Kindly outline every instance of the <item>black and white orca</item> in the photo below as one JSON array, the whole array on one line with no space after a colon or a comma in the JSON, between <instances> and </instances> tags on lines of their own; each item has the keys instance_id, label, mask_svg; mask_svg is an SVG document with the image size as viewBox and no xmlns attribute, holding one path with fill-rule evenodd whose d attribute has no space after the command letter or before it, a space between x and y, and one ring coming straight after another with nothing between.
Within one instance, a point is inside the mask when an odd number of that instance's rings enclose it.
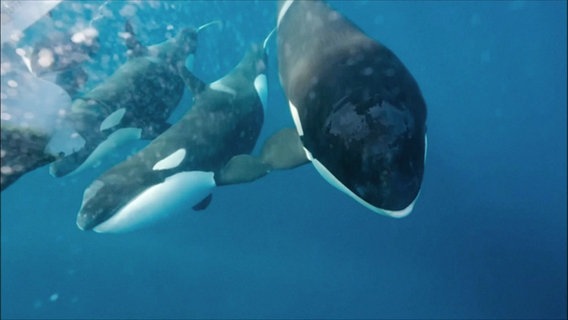
<instances>
[{"instance_id":1,"label":"black and white orca","mask_svg":"<svg viewBox=\"0 0 568 320\"><path fill-rule=\"evenodd\" d=\"M111 76L92 90L74 101L70 112L66 117L69 124L67 130L61 130L49 147L52 153L59 153L64 155L52 164L50 170L51 174L58 177L77 172L97 164L102 157L126 142L141 139L153 139L171 126L167 120L182 98L185 86L179 70L185 66L186 60L196 51L199 28L183 28L175 37L156 45L145 47L135 37L131 26L127 22L125 36L129 59Z\"/></svg>"},{"instance_id":2,"label":"black and white orca","mask_svg":"<svg viewBox=\"0 0 568 320\"><path fill-rule=\"evenodd\" d=\"M224 77L208 85L204 84L186 69L183 73L185 81L195 95L194 104L178 122L155 139L146 147L125 161L113 167L98 178L85 190L82 204L77 217L77 224L80 229L101 232L121 232L138 229L170 214L183 205L199 210L206 208L211 200L211 192L218 185L241 182L238 177L221 181L216 177L234 156L251 153L255 145L263 124L267 95L267 60L266 45L268 36L263 45L253 45L236 67Z\"/></svg>"},{"instance_id":3,"label":"black and white orca","mask_svg":"<svg viewBox=\"0 0 568 320\"><path fill-rule=\"evenodd\" d=\"M1 130L0 153L0 190L4 190L25 174L49 163L56 159L56 155L45 151L48 143L54 133L55 128L61 124L60 111L69 109L71 105L71 98L65 90L54 83L38 77L31 73L18 49L9 41L1 45L2 73L0 91L2 99L0 126Z\"/></svg>"},{"instance_id":4,"label":"black and white orca","mask_svg":"<svg viewBox=\"0 0 568 320\"><path fill-rule=\"evenodd\" d=\"M289 101L289 106L301 144L295 135L287 132L288 139L294 144L303 146L305 158L297 157L288 166L310 160L317 170L328 182L373 211L393 217L403 217L411 212L419 193L423 177L426 152L426 105L416 81L404 65L391 50L368 36L353 23L322 1L281 0L278 4L277 31L279 74L281 84ZM277 143L283 147L285 139L279 139ZM276 151L285 149L271 146Z\"/></svg>"}]
</instances>

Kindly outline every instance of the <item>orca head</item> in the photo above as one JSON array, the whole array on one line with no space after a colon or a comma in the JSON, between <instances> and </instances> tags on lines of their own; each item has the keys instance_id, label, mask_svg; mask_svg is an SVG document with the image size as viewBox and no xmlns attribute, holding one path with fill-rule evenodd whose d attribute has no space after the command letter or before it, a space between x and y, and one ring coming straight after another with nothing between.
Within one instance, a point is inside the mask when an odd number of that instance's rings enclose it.
<instances>
[{"instance_id":1,"label":"orca head","mask_svg":"<svg viewBox=\"0 0 568 320\"><path fill-rule=\"evenodd\" d=\"M319 80L314 82L301 100L304 119L295 114L296 106L289 100L293 116L307 155L318 171L329 183L347 194L372 211L392 217L404 217L410 213L419 194L423 177L426 152L426 106L416 83L399 61L390 55L388 68L376 63L374 59L378 55L369 55L371 63L363 60L352 65L336 63L336 68L320 69ZM339 69L341 77L334 76ZM375 70L388 70L391 72L379 72Z\"/></svg>"},{"instance_id":2,"label":"orca head","mask_svg":"<svg viewBox=\"0 0 568 320\"><path fill-rule=\"evenodd\" d=\"M167 217L186 206L190 208L208 196L215 186L213 172L195 171L183 171L180 167L185 158L185 149L181 148L156 162L145 159L139 154L112 168L97 179L84 192L82 204L77 217L77 226L83 231L92 230L101 233L118 233L131 231L148 226Z\"/></svg>"}]
</instances>

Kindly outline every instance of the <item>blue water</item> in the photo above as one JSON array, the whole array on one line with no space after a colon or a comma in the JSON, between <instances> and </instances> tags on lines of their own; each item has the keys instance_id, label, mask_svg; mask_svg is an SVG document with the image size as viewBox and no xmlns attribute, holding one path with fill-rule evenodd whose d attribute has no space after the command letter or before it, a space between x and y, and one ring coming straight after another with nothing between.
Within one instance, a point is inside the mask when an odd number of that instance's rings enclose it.
<instances>
[{"instance_id":1,"label":"blue water","mask_svg":"<svg viewBox=\"0 0 568 320\"><path fill-rule=\"evenodd\" d=\"M312 166L274 173L254 183L216 189L208 210L180 215L150 229L124 235L105 235L80 231L74 224L84 188L104 169L61 179L52 178L45 167L30 173L1 194L1 317L7 318L383 318L567 318L566 128L567 110L566 2L398 2L359 2L332 2L333 6L395 52L417 79L428 105L428 156L423 188L413 214L399 221L372 213L325 182ZM164 41L167 26L200 25L218 18L227 21L223 32L212 28L202 34L195 62L195 73L209 82L225 74L241 57L249 42L259 41L273 28L277 14L273 1L186 2L140 4L132 23L144 44ZM261 139L292 121L277 77L276 45L271 42L269 109ZM106 8L116 14L98 21L103 46L96 59L117 54L116 64L125 60L123 44L116 37L125 20L118 14L128 2L110 2ZM53 15L68 24L79 18L91 19L101 1L89 6L63 3ZM88 67L94 72L111 73L111 67L93 61ZM187 94L180 108L192 102Z\"/></svg>"}]
</instances>

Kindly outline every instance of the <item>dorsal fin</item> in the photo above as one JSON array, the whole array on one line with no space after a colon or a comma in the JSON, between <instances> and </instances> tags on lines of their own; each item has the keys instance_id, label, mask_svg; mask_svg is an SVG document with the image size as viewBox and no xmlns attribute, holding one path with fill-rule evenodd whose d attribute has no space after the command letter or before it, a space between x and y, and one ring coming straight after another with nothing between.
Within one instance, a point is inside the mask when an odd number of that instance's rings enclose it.
<instances>
[{"instance_id":1,"label":"dorsal fin","mask_svg":"<svg viewBox=\"0 0 568 320\"><path fill-rule=\"evenodd\" d=\"M194 97L198 96L208 85L196 76L190 71L189 71L185 65L180 65L178 68L179 75L183 80L186 85L190 90Z\"/></svg>"},{"instance_id":2,"label":"dorsal fin","mask_svg":"<svg viewBox=\"0 0 568 320\"><path fill-rule=\"evenodd\" d=\"M127 54L129 58L143 56L148 54L148 48L140 43L135 34L131 23L127 20L125 23L125 44L128 50Z\"/></svg>"},{"instance_id":3,"label":"dorsal fin","mask_svg":"<svg viewBox=\"0 0 568 320\"><path fill-rule=\"evenodd\" d=\"M263 42L263 48L266 52L267 48L267 46L268 42L271 38L274 33L277 29L278 28L274 28L266 37Z\"/></svg>"},{"instance_id":4,"label":"dorsal fin","mask_svg":"<svg viewBox=\"0 0 568 320\"><path fill-rule=\"evenodd\" d=\"M214 20L212 21L207 23L197 28L198 33L199 32L204 29L208 27L214 25L218 25L221 30L224 26L224 24L222 20Z\"/></svg>"}]
</instances>

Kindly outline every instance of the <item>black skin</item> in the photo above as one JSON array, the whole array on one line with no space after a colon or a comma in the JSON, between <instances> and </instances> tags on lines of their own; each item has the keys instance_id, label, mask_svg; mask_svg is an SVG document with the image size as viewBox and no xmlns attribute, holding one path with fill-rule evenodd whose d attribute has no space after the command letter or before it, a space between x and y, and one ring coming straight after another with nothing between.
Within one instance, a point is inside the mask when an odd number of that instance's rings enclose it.
<instances>
[{"instance_id":1,"label":"black skin","mask_svg":"<svg viewBox=\"0 0 568 320\"><path fill-rule=\"evenodd\" d=\"M279 69L281 81L287 97L297 108L304 133L301 140L306 149L351 191L374 207L390 210L400 210L405 208L417 197L423 177L426 124L426 105L416 81L393 52L378 42L368 37L357 27L321 1L295 1L281 20L278 31Z\"/></svg>"},{"instance_id":2,"label":"black skin","mask_svg":"<svg viewBox=\"0 0 568 320\"><path fill-rule=\"evenodd\" d=\"M55 160L55 157L45 153L44 149L48 142L50 137L49 135L27 129L17 128L12 128L3 125L1 129L1 149L2 155L1 160L0 191L3 191L26 173L45 165Z\"/></svg>"}]
</instances>

